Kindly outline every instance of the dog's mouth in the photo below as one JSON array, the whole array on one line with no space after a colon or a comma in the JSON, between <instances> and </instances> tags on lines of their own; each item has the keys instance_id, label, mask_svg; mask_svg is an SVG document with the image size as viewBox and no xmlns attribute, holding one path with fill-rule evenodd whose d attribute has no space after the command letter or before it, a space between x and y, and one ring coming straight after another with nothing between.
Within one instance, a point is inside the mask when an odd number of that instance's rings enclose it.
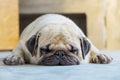
<instances>
[{"instance_id":1,"label":"dog's mouth","mask_svg":"<svg viewBox=\"0 0 120 80\"><path fill-rule=\"evenodd\" d=\"M53 55L49 57L45 57L38 62L38 65L53 66L55 66L62 65L60 66L64 65L62 66L69 65L76 65L80 64L80 61L76 58L73 56L68 56L58 57L55 55Z\"/></svg>"},{"instance_id":2,"label":"dog's mouth","mask_svg":"<svg viewBox=\"0 0 120 80\"><path fill-rule=\"evenodd\" d=\"M52 44L49 44L45 47L41 47L40 50L41 55L42 59L41 57L39 61L38 60L38 65L54 66L57 65L76 65L80 64L80 59L78 57L78 53L79 49L71 45L68 46L71 47L66 49L66 48L51 49L50 46Z\"/></svg>"}]
</instances>

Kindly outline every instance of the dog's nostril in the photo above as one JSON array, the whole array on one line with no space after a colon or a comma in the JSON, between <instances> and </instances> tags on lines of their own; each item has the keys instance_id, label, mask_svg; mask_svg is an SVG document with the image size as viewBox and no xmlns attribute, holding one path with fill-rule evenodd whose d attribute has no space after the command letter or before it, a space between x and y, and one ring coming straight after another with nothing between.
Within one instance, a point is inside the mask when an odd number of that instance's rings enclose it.
<instances>
[{"instance_id":1,"label":"dog's nostril","mask_svg":"<svg viewBox=\"0 0 120 80\"><path fill-rule=\"evenodd\" d=\"M65 51L59 50L55 52L55 54L57 57L61 57L65 56Z\"/></svg>"}]
</instances>

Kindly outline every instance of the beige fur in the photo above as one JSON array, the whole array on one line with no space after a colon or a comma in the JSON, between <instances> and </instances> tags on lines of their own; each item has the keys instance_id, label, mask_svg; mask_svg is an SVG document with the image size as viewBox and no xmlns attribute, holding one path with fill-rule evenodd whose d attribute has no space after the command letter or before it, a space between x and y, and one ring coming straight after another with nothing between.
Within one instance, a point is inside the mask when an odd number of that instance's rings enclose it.
<instances>
[{"instance_id":1,"label":"beige fur","mask_svg":"<svg viewBox=\"0 0 120 80\"><path fill-rule=\"evenodd\" d=\"M38 48L45 47L45 45L50 44L50 49L57 50L61 49L67 52L68 52L67 49L71 49L70 45L67 44L75 45L74 46L74 47L79 49L78 55L77 55L80 61L80 62L84 62L89 63L87 62L96 63L109 63L111 60L111 58L101 53L90 41L83 33L79 27L71 20L70 19L65 17L61 15L55 14L47 14L38 18L33 22L25 28L25 29L22 33L18 44L13 50L11 55L3 60L5 64L10 64L10 65L15 64L24 64L26 60L32 64L37 64L42 58L41 54ZM38 45L38 47L36 51L37 54L34 56L32 56L30 52L27 48L25 44L33 35L35 35L39 36ZM83 60L81 48L80 44L80 39L82 39L82 37L86 38L86 40L90 43L91 47L90 50L86 56L87 57ZM20 63L16 63L17 59ZM47 56L53 55L52 54L52 53L48 55ZM71 56L75 56L73 55L71 54ZM15 56L12 58L10 57ZM19 61L18 59L19 57ZM11 60L11 63L10 62Z\"/></svg>"}]
</instances>

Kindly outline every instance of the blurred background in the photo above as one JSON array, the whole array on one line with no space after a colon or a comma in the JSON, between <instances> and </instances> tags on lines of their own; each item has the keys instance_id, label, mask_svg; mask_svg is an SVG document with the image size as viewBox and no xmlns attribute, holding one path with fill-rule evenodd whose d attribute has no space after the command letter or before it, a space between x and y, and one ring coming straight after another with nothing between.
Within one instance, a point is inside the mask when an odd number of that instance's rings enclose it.
<instances>
[{"instance_id":1,"label":"blurred background","mask_svg":"<svg viewBox=\"0 0 120 80\"><path fill-rule=\"evenodd\" d=\"M64 15L72 19L83 31L87 36L93 43L95 46L102 50L120 50L120 0L0 0L0 50L12 50L16 45L19 39L19 37L24 28L30 23L38 17L44 14L49 13L56 13Z\"/></svg>"}]
</instances>

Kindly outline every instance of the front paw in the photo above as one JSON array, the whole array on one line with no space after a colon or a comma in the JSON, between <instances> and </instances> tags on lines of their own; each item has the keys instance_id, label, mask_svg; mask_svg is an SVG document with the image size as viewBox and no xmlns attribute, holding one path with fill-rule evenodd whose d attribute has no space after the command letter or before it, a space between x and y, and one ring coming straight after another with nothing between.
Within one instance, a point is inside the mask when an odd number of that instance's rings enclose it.
<instances>
[{"instance_id":1,"label":"front paw","mask_svg":"<svg viewBox=\"0 0 120 80\"><path fill-rule=\"evenodd\" d=\"M20 65L24 64L24 61L22 57L20 57L13 55L11 55L3 59L3 63L7 65Z\"/></svg>"},{"instance_id":2,"label":"front paw","mask_svg":"<svg viewBox=\"0 0 120 80\"><path fill-rule=\"evenodd\" d=\"M104 54L99 54L95 55L92 59L91 57L90 63L105 64L111 63L110 62L114 59L112 58L111 57Z\"/></svg>"}]
</instances>

